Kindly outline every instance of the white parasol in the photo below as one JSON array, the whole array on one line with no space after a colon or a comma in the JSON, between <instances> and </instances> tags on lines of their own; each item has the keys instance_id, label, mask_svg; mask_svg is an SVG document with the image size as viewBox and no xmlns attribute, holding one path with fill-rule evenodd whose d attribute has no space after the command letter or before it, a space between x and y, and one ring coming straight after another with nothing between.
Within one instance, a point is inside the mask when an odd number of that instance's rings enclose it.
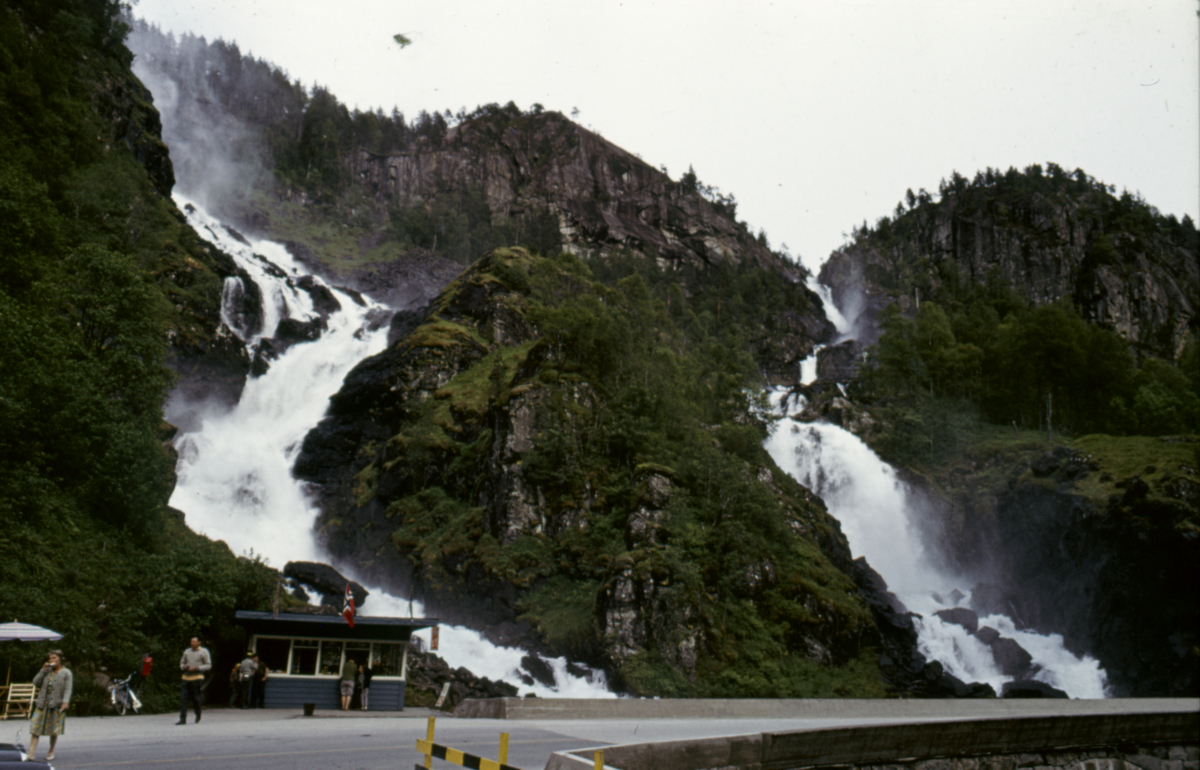
<instances>
[{"instance_id":1,"label":"white parasol","mask_svg":"<svg viewBox=\"0 0 1200 770\"><path fill-rule=\"evenodd\" d=\"M11 641L25 642L56 641L63 638L63 634L38 626L19 622L15 620L11 623L0 624L0 642ZM11 652L5 687L9 683L11 675Z\"/></svg>"}]
</instances>

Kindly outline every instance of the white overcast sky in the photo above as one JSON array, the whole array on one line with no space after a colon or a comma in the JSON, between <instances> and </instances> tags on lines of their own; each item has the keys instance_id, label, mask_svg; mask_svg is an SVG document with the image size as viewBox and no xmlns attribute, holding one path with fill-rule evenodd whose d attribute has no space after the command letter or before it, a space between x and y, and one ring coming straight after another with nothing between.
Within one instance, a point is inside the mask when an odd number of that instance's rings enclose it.
<instances>
[{"instance_id":1,"label":"white overcast sky","mask_svg":"<svg viewBox=\"0 0 1200 770\"><path fill-rule=\"evenodd\" d=\"M398 108L406 114L513 101L524 110L535 102L568 115L578 107L578 121L677 179L692 164L701 180L737 197L740 217L815 269L856 224L890 213L909 187L931 191L955 169L968 178L987 166L1004 169L1051 161L1144 196L1164 213L1200 221L1200 6L1197 0L674 0L424 0L138 0L132 11L166 30L234 41L245 52L274 63L307 86L324 85L352 109ZM392 39L399 32L413 39L403 51Z\"/></svg>"}]
</instances>

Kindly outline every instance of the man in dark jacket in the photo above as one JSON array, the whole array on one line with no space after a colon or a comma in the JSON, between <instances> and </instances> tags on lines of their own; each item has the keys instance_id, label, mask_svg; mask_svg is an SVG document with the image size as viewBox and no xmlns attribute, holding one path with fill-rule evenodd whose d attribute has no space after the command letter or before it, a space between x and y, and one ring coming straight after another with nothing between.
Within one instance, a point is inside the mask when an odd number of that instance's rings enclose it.
<instances>
[{"instance_id":1,"label":"man in dark jacket","mask_svg":"<svg viewBox=\"0 0 1200 770\"><path fill-rule=\"evenodd\" d=\"M265 708L265 687L269 672L269 668L265 663L261 661L258 655L254 654L252 659L256 666L251 691L251 707Z\"/></svg>"}]
</instances>

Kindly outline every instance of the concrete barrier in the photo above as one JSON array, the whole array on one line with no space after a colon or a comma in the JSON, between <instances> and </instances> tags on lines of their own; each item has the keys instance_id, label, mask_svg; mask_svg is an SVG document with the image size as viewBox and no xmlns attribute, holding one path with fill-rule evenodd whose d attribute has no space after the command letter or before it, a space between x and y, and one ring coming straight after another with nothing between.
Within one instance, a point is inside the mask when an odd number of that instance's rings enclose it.
<instances>
[{"instance_id":1,"label":"concrete barrier","mask_svg":"<svg viewBox=\"0 0 1200 770\"><path fill-rule=\"evenodd\" d=\"M1060 701L1058 706L1035 705L1050 713L1029 717L1030 702L1013 707L1028 714L1021 717L986 717L929 723L911 723L831 728L584 748L553 755L545 770L581 770L589 765L594 748L604 748L606 767L617 770L780 770L833 766L896 770L1010 770L1026 767L1042 770L1200 770L1200 701L1190 699L1108 701ZM909 716L944 716L947 707L962 711L963 701L937 701L918 704L940 713ZM858 702L858 717L871 708L888 711L890 701ZM985 707L971 701L972 711L1007 710L999 700ZM1064 703L1079 709L1095 709L1106 713L1063 714ZM897 716L897 712L879 713L875 715ZM624 718L648 718L643 713Z\"/></svg>"},{"instance_id":2,"label":"concrete barrier","mask_svg":"<svg viewBox=\"0 0 1200 770\"><path fill-rule=\"evenodd\" d=\"M934 758L1047 752L1073 748L1117 747L1124 745L1159 744L1180 744L1200 741L1200 713L1153 713L1042 717L854 727L820 731L804 731L763 735L761 761L763 770L842 764L878 764Z\"/></svg>"},{"instance_id":3,"label":"concrete barrier","mask_svg":"<svg viewBox=\"0 0 1200 770\"><path fill-rule=\"evenodd\" d=\"M968 719L1062 715L1183 712L1200 710L1200 699L1188 698L1108 699L1104 700L1018 699L925 700L917 699L632 699L496 698L463 701L454 711L455 717L519 720L692 719L789 718L959 718Z\"/></svg>"}]
</instances>

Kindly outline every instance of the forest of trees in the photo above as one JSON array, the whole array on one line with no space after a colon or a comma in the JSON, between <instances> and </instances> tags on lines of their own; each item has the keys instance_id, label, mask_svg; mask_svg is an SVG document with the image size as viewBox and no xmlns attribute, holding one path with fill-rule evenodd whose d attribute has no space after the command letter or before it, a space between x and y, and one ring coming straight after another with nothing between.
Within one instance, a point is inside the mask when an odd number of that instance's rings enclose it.
<instances>
[{"instance_id":1,"label":"forest of trees","mask_svg":"<svg viewBox=\"0 0 1200 770\"><path fill-rule=\"evenodd\" d=\"M175 471L161 408L175 377L166 364L168 330L182 317L167 294L186 291L170 277L170 263L201 254L195 237L162 195L170 188L169 165L150 175L157 140L140 125L150 114L128 69L132 56L122 43L126 30L118 3L87 0L31 0L0 7L0 322L5 330L0 352L0 586L0 615L47 626L65 634L61 645L77 674L78 700L95 700L90 674L102 666L124 675L146 652L170 658L197 632L216 646L239 633L228 625L234 608L267 606L275 572L189 531L166 506ZM12 650L13 679L28 681L43 650L23 645ZM156 682L145 691L150 708L169 705L176 682Z\"/></svg>"},{"instance_id":2,"label":"forest of trees","mask_svg":"<svg viewBox=\"0 0 1200 770\"><path fill-rule=\"evenodd\" d=\"M1100 182L1079 169L1070 173L1053 163L1003 171L987 168L970 180L956 173L940 185L937 200L924 190L908 192L891 216L853 230L854 243L882 255L886 265L867 265L868 278L892 295L916 299L915 310L903 312L893 303L878 316L881 335L849 391L894 426L873 443L893 462L928 463L950 458L965 448L974 427L982 422L1071 436L1099 433L1117 435L1190 434L1200 427L1200 357L1194 328L1176 359L1158 358L1148 351L1174 348L1170 341L1134 348L1109 327L1085 320L1077 304L1090 295L1066 296L1054 302L1036 301L994 265L985 277L961 275L956 258L938 252L947 245L933 240L934 227L963 222L1015 234L1027 259L1063 267L1063 260L1080 259L1078 287L1102 264L1135 271L1138 259L1156 260L1184 280L1195 271L1184 263L1196 259L1200 238L1190 217L1165 216L1137 196ZM1068 243L1064 225L1085 234L1083 243Z\"/></svg>"},{"instance_id":3,"label":"forest of trees","mask_svg":"<svg viewBox=\"0 0 1200 770\"><path fill-rule=\"evenodd\" d=\"M897 206L894 215L879 218L873 228L865 221L850 233L855 241L870 239L881 247L913 239L924 218L908 215L915 211L930 213L950 197L961 210L985 212L1002 224L1029 225L1035 194L1061 200L1077 200L1083 203L1079 215L1091 220L1106 232L1120 231L1143 239L1157 234L1168 242L1196 252L1200 249L1200 234L1190 216L1164 215L1138 195L1124 189L1119 197L1114 195L1116 188L1099 181L1079 168L1070 173L1051 161L1044 168L1038 163L1021 170L1011 167L1005 172L987 167L970 180L956 172L939 184L939 201L923 189L914 194L910 188ZM1129 247L1136 249L1142 245L1135 240Z\"/></svg>"},{"instance_id":4,"label":"forest of trees","mask_svg":"<svg viewBox=\"0 0 1200 770\"><path fill-rule=\"evenodd\" d=\"M1090 433L1158 435L1194 433L1200 425L1200 348L1192 338L1178 363L1146 357L1136 361L1127 343L1111 330L1085 322L1068 300L1035 307L998 278L984 285L959 282L951 262L942 263L943 283L936 301L924 300L914 317L906 317L894 303L879 316L883 334L850 389L851 395L881 411L896 427L880 445L886 456L917 463L948 457L960 451L977 420L1077 436Z\"/></svg>"}]
</instances>

